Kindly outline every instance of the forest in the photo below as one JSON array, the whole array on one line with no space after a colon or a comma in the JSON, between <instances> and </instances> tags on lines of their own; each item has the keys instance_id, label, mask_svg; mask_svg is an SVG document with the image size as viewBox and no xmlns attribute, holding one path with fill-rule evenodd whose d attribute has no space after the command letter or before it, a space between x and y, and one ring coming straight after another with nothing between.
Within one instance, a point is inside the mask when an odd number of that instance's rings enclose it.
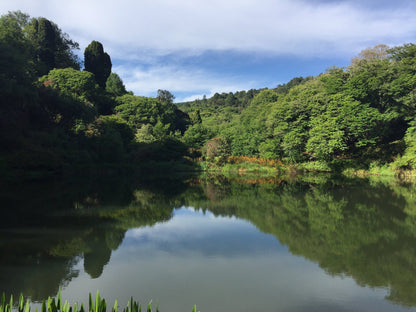
<instances>
[{"instance_id":1,"label":"forest","mask_svg":"<svg viewBox=\"0 0 416 312\"><path fill-rule=\"evenodd\" d=\"M61 173L71 168L114 167L126 166L139 167L151 163L152 168L164 163L179 163L199 170L201 161L220 166L239 156L248 159L278 160L281 164L307 170L332 171L354 168L369 170L376 168L387 168L393 171L412 170L416 168L416 45L411 43L391 48L382 44L364 50L351 60L351 64L344 68L330 67L326 72L314 77L297 77L272 89L251 90L220 94L186 103L174 103L175 96L167 90L158 90L155 98L135 95L127 90L120 76L112 71L111 58L100 42L94 40L85 48L83 61L77 56L78 45L52 21L45 18L33 18L17 10L0 17L0 170L6 175L18 172L38 172Z\"/></svg>"}]
</instances>

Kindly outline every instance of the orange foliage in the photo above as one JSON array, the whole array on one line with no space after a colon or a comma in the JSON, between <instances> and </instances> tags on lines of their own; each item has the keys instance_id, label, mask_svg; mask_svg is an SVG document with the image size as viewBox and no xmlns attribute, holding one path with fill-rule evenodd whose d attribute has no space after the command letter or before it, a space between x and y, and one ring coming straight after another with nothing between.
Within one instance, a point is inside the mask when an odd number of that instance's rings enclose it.
<instances>
[{"instance_id":1,"label":"orange foliage","mask_svg":"<svg viewBox=\"0 0 416 312\"><path fill-rule=\"evenodd\" d=\"M244 156L229 156L227 159L227 163L233 164L248 163L255 163L260 165L263 166L278 167L276 166L283 167L284 167L283 163L280 160L276 159L268 159L256 157Z\"/></svg>"}]
</instances>

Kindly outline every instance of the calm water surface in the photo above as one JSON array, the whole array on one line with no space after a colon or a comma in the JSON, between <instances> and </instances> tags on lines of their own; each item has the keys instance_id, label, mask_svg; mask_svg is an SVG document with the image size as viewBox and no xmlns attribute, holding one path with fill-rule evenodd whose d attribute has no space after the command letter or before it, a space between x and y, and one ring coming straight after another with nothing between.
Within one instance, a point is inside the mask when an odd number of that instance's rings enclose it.
<instances>
[{"instance_id":1,"label":"calm water surface","mask_svg":"<svg viewBox=\"0 0 416 312\"><path fill-rule=\"evenodd\" d=\"M36 302L55 295L61 285L63 298L72 302L87 302L89 292L94 293L98 290L110 306L116 298L123 307L131 296L145 305L151 300L158 302L161 311L190 311L195 303L201 312L230 311L416 311L416 186L390 181L339 180L325 176L311 177L303 176L290 179L230 179L214 177L204 179L186 178L147 180L128 178L97 178L3 186L1 191L0 268L0 291L16 294L22 292Z\"/></svg>"}]
</instances>

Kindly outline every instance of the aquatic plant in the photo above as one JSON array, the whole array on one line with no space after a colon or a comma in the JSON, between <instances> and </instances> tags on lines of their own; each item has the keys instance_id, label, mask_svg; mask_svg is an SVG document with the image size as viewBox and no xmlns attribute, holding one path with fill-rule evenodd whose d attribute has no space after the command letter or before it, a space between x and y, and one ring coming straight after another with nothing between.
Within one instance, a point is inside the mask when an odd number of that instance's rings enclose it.
<instances>
[{"instance_id":1,"label":"aquatic plant","mask_svg":"<svg viewBox=\"0 0 416 312\"><path fill-rule=\"evenodd\" d=\"M105 300L100 297L99 290L96 294L95 301L92 300L91 292L89 295L89 299L88 310L86 310L83 303L79 306L76 302L72 307L68 301L66 301L62 304L61 293L61 289L59 289L56 299L50 297L42 302L40 312L107 312L107 305ZM3 293L0 302L0 312L12 312L14 306L13 295L10 296L10 299L7 303L5 293ZM30 303L29 299L24 300L23 294L21 294L17 304L17 312L30 312ZM142 306L131 298L126 307L121 310L123 312L142 312ZM111 309L111 312L118 312L118 302L116 299L114 305ZM150 301L147 306L145 312L152 312L152 301ZM191 312L197 312L195 304ZM159 312L159 308L157 303L155 312ZM36 307L36 312L38 312L38 307Z\"/></svg>"}]
</instances>

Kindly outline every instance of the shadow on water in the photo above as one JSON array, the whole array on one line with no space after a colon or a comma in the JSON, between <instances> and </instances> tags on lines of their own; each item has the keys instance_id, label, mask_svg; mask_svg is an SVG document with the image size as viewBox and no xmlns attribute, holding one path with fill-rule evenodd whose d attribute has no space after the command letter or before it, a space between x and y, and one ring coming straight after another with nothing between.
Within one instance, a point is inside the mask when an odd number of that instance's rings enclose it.
<instances>
[{"instance_id":1,"label":"shadow on water","mask_svg":"<svg viewBox=\"0 0 416 312\"><path fill-rule=\"evenodd\" d=\"M262 232L272 234L294 254L315 262L330 275L351 276L360 286L383 287L389 290L388 300L407 306L416 306L416 190L416 186L390 181L344 179L322 175L309 176L305 175L285 178L247 179L216 176L200 178L182 176L176 178L140 179L132 177L100 177L78 180L55 181L33 184L3 186L1 192L0 287L8 293L24 293L36 301L55 295L60 284L64 285L79 274L76 264L83 258L85 272L92 278L100 277L114 250L120 246L128 229L154 225L171 219L174 209L184 206L193 207L197 210L209 211L218 216L233 216L250 221Z\"/></svg>"}]
</instances>

